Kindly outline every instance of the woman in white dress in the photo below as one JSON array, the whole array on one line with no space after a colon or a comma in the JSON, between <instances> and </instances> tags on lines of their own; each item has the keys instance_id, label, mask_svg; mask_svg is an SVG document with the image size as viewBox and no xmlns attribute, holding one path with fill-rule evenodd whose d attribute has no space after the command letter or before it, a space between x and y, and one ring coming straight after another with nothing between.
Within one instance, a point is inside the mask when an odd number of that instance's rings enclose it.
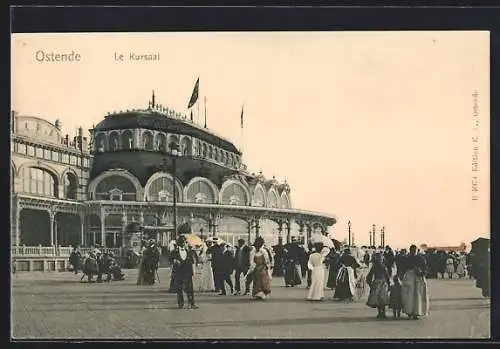
<instances>
[{"instance_id":1,"label":"woman in white dress","mask_svg":"<svg viewBox=\"0 0 500 349\"><path fill-rule=\"evenodd\" d=\"M456 270L456 272L459 278L461 279L465 277L466 275L466 256L463 254L461 254L458 259L458 264Z\"/></svg>"},{"instance_id":2,"label":"woman in white dress","mask_svg":"<svg viewBox=\"0 0 500 349\"><path fill-rule=\"evenodd\" d=\"M315 252L310 255L308 262L308 269L311 270L311 285L307 296L307 300L316 301L320 301L324 299L325 277L325 272L324 261L325 257L329 254L330 250L329 248L323 246L323 243L319 242L314 244L314 250L320 252Z\"/></svg>"},{"instance_id":3,"label":"woman in white dress","mask_svg":"<svg viewBox=\"0 0 500 349\"><path fill-rule=\"evenodd\" d=\"M211 253L209 253L208 245L205 242L202 247L200 252L201 272L200 284L199 289L201 291L206 291L215 292L215 286L213 270L211 263L212 257Z\"/></svg>"}]
</instances>

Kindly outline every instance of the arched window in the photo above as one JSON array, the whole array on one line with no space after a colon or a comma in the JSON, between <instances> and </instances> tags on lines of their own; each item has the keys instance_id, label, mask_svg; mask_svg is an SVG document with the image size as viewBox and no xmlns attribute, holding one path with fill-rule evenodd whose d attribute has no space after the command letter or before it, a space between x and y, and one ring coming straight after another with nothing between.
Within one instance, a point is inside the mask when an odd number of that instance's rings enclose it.
<instances>
[{"instance_id":1,"label":"arched window","mask_svg":"<svg viewBox=\"0 0 500 349\"><path fill-rule=\"evenodd\" d=\"M122 133L121 138L121 147L124 149L132 149L133 147L133 135L132 131L128 130L126 130Z\"/></svg>"},{"instance_id":2,"label":"arched window","mask_svg":"<svg viewBox=\"0 0 500 349\"><path fill-rule=\"evenodd\" d=\"M209 184L201 180L198 180L189 185L187 192L187 198L188 202L193 203L215 203L216 201L214 190L212 188Z\"/></svg>"},{"instance_id":3,"label":"arched window","mask_svg":"<svg viewBox=\"0 0 500 349\"><path fill-rule=\"evenodd\" d=\"M191 155L192 153L192 144L191 140L187 137L183 137L181 143L181 150L183 155Z\"/></svg>"},{"instance_id":4,"label":"arched window","mask_svg":"<svg viewBox=\"0 0 500 349\"><path fill-rule=\"evenodd\" d=\"M153 150L153 136L151 132L147 131L145 131L142 136L142 141L144 149L149 150Z\"/></svg>"},{"instance_id":5,"label":"arched window","mask_svg":"<svg viewBox=\"0 0 500 349\"><path fill-rule=\"evenodd\" d=\"M246 205L247 201L247 195L245 191L242 186L235 183L231 183L223 190L221 200L221 204L228 205L242 205L240 206Z\"/></svg>"},{"instance_id":6,"label":"arched window","mask_svg":"<svg viewBox=\"0 0 500 349\"><path fill-rule=\"evenodd\" d=\"M222 151L221 158L221 162L225 164L226 160L226 152L224 151Z\"/></svg>"},{"instance_id":7,"label":"arched window","mask_svg":"<svg viewBox=\"0 0 500 349\"><path fill-rule=\"evenodd\" d=\"M103 178L97 185L95 191L95 200L131 201L136 201L136 190L134 185L131 180L122 176L117 175L113 175L108 177Z\"/></svg>"},{"instance_id":8,"label":"arched window","mask_svg":"<svg viewBox=\"0 0 500 349\"><path fill-rule=\"evenodd\" d=\"M47 197L57 197L57 183L55 179L53 174L48 171L44 169L32 167L24 167L22 172L23 188L23 192Z\"/></svg>"},{"instance_id":9,"label":"arched window","mask_svg":"<svg viewBox=\"0 0 500 349\"><path fill-rule=\"evenodd\" d=\"M276 192L273 190L272 189L269 193L268 198L268 207L273 208L277 208L278 206L278 198Z\"/></svg>"},{"instance_id":10,"label":"arched window","mask_svg":"<svg viewBox=\"0 0 500 349\"><path fill-rule=\"evenodd\" d=\"M252 198L252 206L263 207L265 206L265 193L264 191L260 185L259 185L255 187L254 190Z\"/></svg>"},{"instance_id":11,"label":"arched window","mask_svg":"<svg viewBox=\"0 0 500 349\"><path fill-rule=\"evenodd\" d=\"M120 145L119 143L120 137L118 133L119 132L114 131L109 134L109 140L110 150L112 151L116 151L120 149Z\"/></svg>"},{"instance_id":12,"label":"arched window","mask_svg":"<svg viewBox=\"0 0 500 349\"><path fill-rule=\"evenodd\" d=\"M203 157L207 157L207 146L204 142L202 145L202 155Z\"/></svg>"},{"instance_id":13,"label":"arched window","mask_svg":"<svg viewBox=\"0 0 500 349\"><path fill-rule=\"evenodd\" d=\"M213 147L210 145L208 149L208 158L211 159L213 158Z\"/></svg>"},{"instance_id":14,"label":"arched window","mask_svg":"<svg viewBox=\"0 0 500 349\"><path fill-rule=\"evenodd\" d=\"M102 152L106 151L106 135L103 133L98 133L95 138L95 142L94 143L96 152Z\"/></svg>"},{"instance_id":15,"label":"arched window","mask_svg":"<svg viewBox=\"0 0 500 349\"><path fill-rule=\"evenodd\" d=\"M201 156L201 142L198 140L196 140L195 145L194 151L196 155L197 156Z\"/></svg>"},{"instance_id":16,"label":"arched window","mask_svg":"<svg viewBox=\"0 0 500 349\"><path fill-rule=\"evenodd\" d=\"M219 161L220 157L220 150L216 148L215 147L214 155L214 159L215 161Z\"/></svg>"},{"instance_id":17,"label":"arched window","mask_svg":"<svg viewBox=\"0 0 500 349\"><path fill-rule=\"evenodd\" d=\"M176 135L171 135L169 138L167 146L169 152L172 151L171 146L173 145L177 145L175 146L179 147L179 137Z\"/></svg>"},{"instance_id":18,"label":"arched window","mask_svg":"<svg viewBox=\"0 0 500 349\"><path fill-rule=\"evenodd\" d=\"M166 147L166 136L163 134L162 133L158 133L155 137L155 150L160 151L165 151Z\"/></svg>"},{"instance_id":19,"label":"arched window","mask_svg":"<svg viewBox=\"0 0 500 349\"><path fill-rule=\"evenodd\" d=\"M283 194L281 196L281 208L288 209L290 208L290 202L287 194L285 193L287 192L283 192Z\"/></svg>"},{"instance_id":20,"label":"arched window","mask_svg":"<svg viewBox=\"0 0 500 349\"><path fill-rule=\"evenodd\" d=\"M77 198L77 181L76 176L72 173L67 172L64 176L64 197L68 199L71 199L76 200Z\"/></svg>"},{"instance_id":21,"label":"arched window","mask_svg":"<svg viewBox=\"0 0 500 349\"><path fill-rule=\"evenodd\" d=\"M166 201L168 202L173 201L173 180L167 176L163 176L155 179L149 184L147 193L147 197L148 201ZM181 201L181 191L177 187L176 196L177 201Z\"/></svg>"}]
</instances>

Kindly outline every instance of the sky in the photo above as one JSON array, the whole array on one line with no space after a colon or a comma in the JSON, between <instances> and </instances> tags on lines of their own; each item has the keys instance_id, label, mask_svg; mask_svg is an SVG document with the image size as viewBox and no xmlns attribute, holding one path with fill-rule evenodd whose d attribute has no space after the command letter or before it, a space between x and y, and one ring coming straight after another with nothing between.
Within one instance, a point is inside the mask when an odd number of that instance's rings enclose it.
<instances>
[{"instance_id":1,"label":"sky","mask_svg":"<svg viewBox=\"0 0 500 349\"><path fill-rule=\"evenodd\" d=\"M489 33L476 31L415 32L322 32L146 33L12 34L12 108L20 114L40 117L52 122L60 118L64 132L73 135L78 126L88 129L103 119L107 112L136 108L146 108L153 89L158 103L188 115L187 105L196 80L200 78L200 104L194 107L195 120L202 125L206 100L208 128L234 142L243 152L243 160L250 172L262 171L265 176L289 181L293 208L323 212L336 216L338 222L330 231L340 239L347 237L347 222L351 221L355 242L367 245L372 224L385 227L386 243L403 248L413 243L440 246L455 246L489 234ZM47 53L79 53L82 58L76 62L39 62L40 51ZM472 172L473 137L478 135L479 172ZM159 54L159 61L129 61L129 54ZM472 200L472 176L478 176L479 200ZM244 130L240 126L240 113L244 104ZM479 109L478 117L473 116L474 103ZM475 118L480 122L477 131L473 129ZM114 59L120 54L124 55L124 62Z\"/></svg>"}]
</instances>

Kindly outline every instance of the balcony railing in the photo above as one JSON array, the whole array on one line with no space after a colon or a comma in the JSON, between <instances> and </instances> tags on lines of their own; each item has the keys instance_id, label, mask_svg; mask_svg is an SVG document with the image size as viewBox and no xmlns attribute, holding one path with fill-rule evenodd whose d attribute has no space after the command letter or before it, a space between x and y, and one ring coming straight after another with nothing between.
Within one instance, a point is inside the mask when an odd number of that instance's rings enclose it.
<instances>
[{"instance_id":1,"label":"balcony railing","mask_svg":"<svg viewBox=\"0 0 500 349\"><path fill-rule=\"evenodd\" d=\"M11 246L11 254L13 258L25 257L48 258L69 258L73 247L69 246ZM116 255L121 255L122 249L118 248L106 248L105 250L111 252ZM82 255L86 255L92 248L80 248L79 250Z\"/></svg>"}]
</instances>

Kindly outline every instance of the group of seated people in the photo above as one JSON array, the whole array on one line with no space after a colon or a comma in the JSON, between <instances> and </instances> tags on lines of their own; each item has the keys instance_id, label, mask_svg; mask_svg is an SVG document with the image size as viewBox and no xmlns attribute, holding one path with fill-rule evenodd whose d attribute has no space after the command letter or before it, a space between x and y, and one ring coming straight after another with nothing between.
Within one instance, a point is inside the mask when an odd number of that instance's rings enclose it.
<instances>
[{"instance_id":1,"label":"group of seated people","mask_svg":"<svg viewBox=\"0 0 500 349\"><path fill-rule=\"evenodd\" d=\"M83 273L81 280L82 282L86 275L89 283L95 282L99 283L103 282L103 275L106 275L105 282L124 280L124 275L118 262L112 252L106 252L102 253L98 248L91 250L86 258L83 257L76 246L69 257L69 261L75 274L79 273L80 269ZM96 275L96 281L92 280Z\"/></svg>"}]
</instances>

